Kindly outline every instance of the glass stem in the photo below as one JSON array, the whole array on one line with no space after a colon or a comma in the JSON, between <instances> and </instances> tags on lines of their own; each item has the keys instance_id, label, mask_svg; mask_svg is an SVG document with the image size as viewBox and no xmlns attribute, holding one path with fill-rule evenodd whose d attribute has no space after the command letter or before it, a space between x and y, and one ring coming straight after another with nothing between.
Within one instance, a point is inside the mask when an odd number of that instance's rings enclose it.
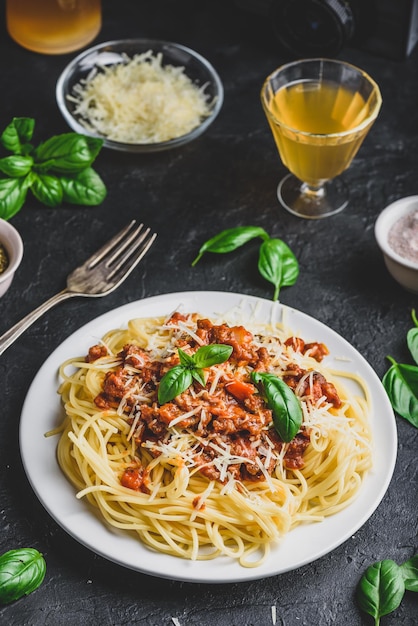
<instances>
[{"instance_id":1,"label":"glass stem","mask_svg":"<svg viewBox=\"0 0 418 626\"><path fill-rule=\"evenodd\" d=\"M303 194L309 196L313 199L316 198L320 199L321 198L325 197L326 193L325 185L314 186L310 185L307 183L302 183L301 188L302 195Z\"/></svg>"}]
</instances>

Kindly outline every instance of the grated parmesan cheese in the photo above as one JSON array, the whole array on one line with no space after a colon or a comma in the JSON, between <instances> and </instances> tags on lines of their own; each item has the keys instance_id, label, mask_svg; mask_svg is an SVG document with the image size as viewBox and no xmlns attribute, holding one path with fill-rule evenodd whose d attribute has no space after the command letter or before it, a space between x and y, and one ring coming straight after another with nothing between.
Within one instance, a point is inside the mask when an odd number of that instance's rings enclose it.
<instances>
[{"instance_id":1,"label":"grated parmesan cheese","mask_svg":"<svg viewBox=\"0 0 418 626\"><path fill-rule=\"evenodd\" d=\"M199 87L184 73L184 68L171 65L162 66L163 57L162 52L154 55L152 51L130 57L123 55L123 62L93 70L87 77L76 84L68 100L76 104L74 114L80 117L80 122L88 131L99 134L113 141L136 144L149 144L167 141L188 133L198 126L204 118L209 116L211 111L209 95L205 93L206 85Z\"/></svg>"}]
</instances>

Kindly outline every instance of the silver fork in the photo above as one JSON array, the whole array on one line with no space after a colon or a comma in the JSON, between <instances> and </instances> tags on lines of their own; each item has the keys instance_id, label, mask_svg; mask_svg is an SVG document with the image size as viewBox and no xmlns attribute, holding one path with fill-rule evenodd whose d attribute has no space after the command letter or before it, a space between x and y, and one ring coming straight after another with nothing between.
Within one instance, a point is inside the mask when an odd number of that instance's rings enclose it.
<instances>
[{"instance_id":1,"label":"silver fork","mask_svg":"<svg viewBox=\"0 0 418 626\"><path fill-rule=\"evenodd\" d=\"M68 275L66 288L49 299L17 323L0 337L0 355L32 324L46 312L61 301L74 297L99 297L107 295L117 288L128 276L144 256L153 243L157 235L150 233L150 228L144 228L143 224L135 225L137 221L133 220L85 262Z\"/></svg>"}]
</instances>

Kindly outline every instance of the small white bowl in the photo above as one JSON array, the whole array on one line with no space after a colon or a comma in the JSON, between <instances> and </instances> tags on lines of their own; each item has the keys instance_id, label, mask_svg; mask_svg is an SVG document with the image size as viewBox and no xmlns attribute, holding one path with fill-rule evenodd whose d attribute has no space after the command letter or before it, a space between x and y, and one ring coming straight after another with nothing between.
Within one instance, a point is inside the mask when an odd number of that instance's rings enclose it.
<instances>
[{"instance_id":1,"label":"small white bowl","mask_svg":"<svg viewBox=\"0 0 418 626\"><path fill-rule=\"evenodd\" d=\"M418 293L418 263L402 256L392 248L389 242L389 232L396 222L408 214L418 211L418 194L400 199L387 206L380 214L375 224L375 234L376 240L383 254L385 263L388 270L395 280L407 290L414 293Z\"/></svg>"},{"instance_id":2,"label":"small white bowl","mask_svg":"<svg viewBox=\"0 0 418 626\"><path fill-rule=\"evenodd\" d=\"M14 277L16 271L19 266L23 256L23 243L19 233L9 222L0 218L0 244L2 244L8 256L9 263L5 271L0 273L0 297L4 295L7 290L10 286Z\"/></svg>"}]
</instances>

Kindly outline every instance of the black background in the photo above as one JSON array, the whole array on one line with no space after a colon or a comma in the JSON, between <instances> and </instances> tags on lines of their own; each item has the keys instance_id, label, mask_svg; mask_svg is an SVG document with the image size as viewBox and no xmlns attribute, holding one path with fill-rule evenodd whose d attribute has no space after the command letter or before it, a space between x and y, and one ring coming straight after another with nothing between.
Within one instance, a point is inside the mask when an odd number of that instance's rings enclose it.
<instances>
[{"instance_id":1,"label":"black background","mask_svg":"<svg viewBox=\"0 0 418 626\"><path fill-rule=\"evenodd\" d=\"M356 585L367 565L387 557L401 563L417 552L416 429L396 416L399 438L398 457L393 480L379 508L355 535L330 554L295 571L265 580L227 585L190 584L158 579L118 567L78 544L51 519L32 492L21 464L18 441L19 417L24 397L36 372L48 355L79 326L122 304L157 294L200 289L241 292L271 299L273 287L256 272L257 245L250 244L230 255L207 255L194 269L190 264L203 241L225 228L251 224L264 227L270 235L285 239L300 261L300 277L295 285L281 290L280 301L323 321L353 344L382 378L389 365L385 355L410 363L404 336L412 325L411 310L418 305L417 296L403 290L388 274L374 237L374 224L381 210L393 200L418 193L418 49L405 61L396 61L348 47L338 55L368 71L380 85L384 103L381 114L344 178L351 189L351 203L344 212L321 221L301 220L279 208L275 188L284 171L261 108L259 94L264 77L289 57L273 43L267 21L238 11L232 2L180 0L104 0L103 28L96 42L131 37L161 38L185 44L207 57L218 70L225 88L225 103L218 118L205 135L183 148L159 154L129 155L103 149L95 164L109 191L102 206L91 208L66 205L55 209L44 207L31 198L11 222L21 233L25 247L24 259L11 288L0 301L0 333L65 285L65 275L133 217L157 230L158 239L142 263L121 288L104 299L72 300L60 305L43 317L0 358L1 393L0 444L0 553L24 545L38 548L48 563L45 581L34 594L0 609L0 623L12 626L73 626L78 624L168 626L176 616L182 626L271 625L271 605L276 605L278 626L368 625L373 621L359 612L354 597ZM55 103L55 83L73 55L43 56L18 47L7 35L1 2L0 65L1 70L0 127L4 128L15 115L36 118L34 142L68 130ZM382 625L411 626L418 623L416 594L407 593L396 612L382 619Z\"/></svg>"}]
</instances>

